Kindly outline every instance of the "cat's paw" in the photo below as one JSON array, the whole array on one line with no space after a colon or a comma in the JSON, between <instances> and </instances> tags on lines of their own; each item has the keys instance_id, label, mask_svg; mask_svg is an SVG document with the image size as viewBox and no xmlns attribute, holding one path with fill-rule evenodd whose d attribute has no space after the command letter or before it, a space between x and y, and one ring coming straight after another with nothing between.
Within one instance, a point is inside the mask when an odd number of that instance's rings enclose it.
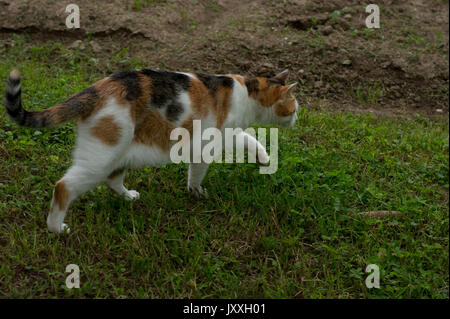
<instances>
[{"instance_id":1,"label":"cat's paw","mask_svg":"<svg viewBox=\"0 0 450 319\"><path fill-rule=\"evenodd\" d=\"M208 198L208 194L207 190L203 188L203 187L199 185L200 186L188 186L188 189L189 191L194 197L199 198Z\"/></svg>"},{"instance_id":2,"label":"cat's paw","mask_svg":"<svg viewBox=\"0 0 450 319\"><path fill-rule=\"evenodd\" d=\"M139 199L140 195L139 192L138 192L134 190L129 190L124 193L124 195L125 199L130 201L133 200Z\"/></svg>"},{"instance_id":3,"label":"cat's paw","mask_svg":"<svg viewBox=\"0 0 450 319\"><path fill-rule=\"evenodd\" d=\"M265 149L262 149L258 151L257 156L257 163L264 166L268 166L269 164L270 158L267 153Z\"/></svg>"},{"instance_id":4,"label":"cat's paw","mask_svg":"<svg viewBox=\"0 0 450 319\"><path fill-rule=\"evenodd\" d=\"M60 234L64 233L68 234L70 233L70 229L67 224L63 223L60 225L50 225L49 223L48 227L49 231L54 233L56 234Z\"/></svg>"},{"instance_id":5,"label":"cat's paw","mask_svg":"<svg viewBox=\"0 0 450 319\"><path fill-rule=\"evenodd\" d=\"M68 234L70 233L70 229L67 224L63 223L62 222L61 229L61 233L65 233Z\"/></svg>"}]
</instances>

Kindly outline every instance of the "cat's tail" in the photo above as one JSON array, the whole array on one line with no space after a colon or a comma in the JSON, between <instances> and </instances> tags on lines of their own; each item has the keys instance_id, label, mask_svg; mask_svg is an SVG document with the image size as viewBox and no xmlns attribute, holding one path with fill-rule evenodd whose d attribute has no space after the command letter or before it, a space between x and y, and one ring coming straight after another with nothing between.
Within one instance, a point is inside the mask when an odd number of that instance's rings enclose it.
<instances>
[{"instance_id":1,"label":"cat's tail","mask_svg":"<svg viewBox=\"0 0 450 319\"><path fill-rule=\"evenodd\" d=\"M89 89L86 89L85 95L79 96L83 91L62 103L40 111L32 111L30 112L23 109L21 99L21 89L20 74L18 70L13 70L10 74L6 85L5 104L6 110L11 119L19 125L32 128L42 128L52 126L70 121L80 117L88 111L92 110L94 97L89 97Z\"/></svg>"}]
</instances>

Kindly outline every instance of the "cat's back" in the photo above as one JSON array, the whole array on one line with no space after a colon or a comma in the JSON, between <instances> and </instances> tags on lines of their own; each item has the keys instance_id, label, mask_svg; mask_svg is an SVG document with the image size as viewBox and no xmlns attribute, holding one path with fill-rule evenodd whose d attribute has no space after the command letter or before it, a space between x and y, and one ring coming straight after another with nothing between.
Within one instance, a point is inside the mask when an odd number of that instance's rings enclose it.
<instances>
[{"instance_id":1,"label":"cat's back","mask_svg":"<svg viewBox=\"0 0 450 319\"><path fill-rule=\"evenodd\" d=\"M119 124L123 128L127 127L133 130L133 142L150 146L156 146L163 151L168 151L170 144L170 133L177 127L186 128L192 136L194 120L202 120L202 126L221 128L225 122L232 106L233 92L234 86L243 86L243 77L228 75L217 75L202 73L192 73L176 72L148 69L137 69L115 73L95 83L90 91L94 92L98 100L93 120L89 119L91 124L105 122L105 116ZM99 125L98 132L103 133L102 125Z\"/></svg>"},{"instance_id":2,"label":"cat's back","mask_svg":"<svg viewBox=\"0 0 450 319\"><path fill-rule=\"evenodd\" d=\"M236 86L245 91L243 77L231 75L217 75L202 73L173 72L149 69L137 69L115 73L95 83L89 88L79 93L66 102L75 109L80 105L94 105L92 111L79 122L77 150L74 158L81 158L100 147L125 153L121 156L125 165L138 166L149 164L154 165L167 162L171 147L176 141L170 137L175 128L185 128L192 139L196 119L201 121L201 130L211 127L222 128L230 124L230 119L239 118L239 114L233 109L239 104L235 102Z\"/></svg>"},{"instance_id":3,"label":"cat's back","mask_svg":"<svg viewBox=\"0 0 450 319\"><path fill-rule=\"evenodd\" d=\"M176 72L148 69L139 69L115 73L108 77L106 81L117 83L123 88L117 91L122 91L119 95L123 103L128 103L131 107L132 118L137 122L150 113L158 112L150 116L162 118L176 127L182 126L185 121L191 119L203 119L209 116L215 117L217 127L221 127L230 109L232 92L235 85L243 86L243 77L231 75L218 75L202 73L194 73Z\"/></svg>"}]
</instances>

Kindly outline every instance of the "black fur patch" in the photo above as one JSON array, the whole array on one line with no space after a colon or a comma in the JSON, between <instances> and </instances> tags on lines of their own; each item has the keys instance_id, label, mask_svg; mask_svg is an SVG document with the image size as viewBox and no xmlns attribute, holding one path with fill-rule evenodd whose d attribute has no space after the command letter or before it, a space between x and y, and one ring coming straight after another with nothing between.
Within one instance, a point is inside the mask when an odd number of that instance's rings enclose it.
<instances>
[{"instance_id":1,"label":"black fur patch","mask_svg":"<svg viewBox=\"0 0 450 319\"><path fill-rule=\"evenodd\" d=\"M219 76L200 73L195 74L201 82L207 87L213 97L214 97L215 101L217 101L216 92L217 94L217 88L221 86L223 87L232 88L234 83L232 78L225 76Z\"/></svg>"},{"instance_id":2,"label":"black fur patch","mask_svg":"<svg viewBox=\"0 0 450 319\"><path fill-rule=\"evenodd\" d=\"M285 84L285 82L280 80L281 79L278 79L274 77L272 78L268 78L267 80L269 85L271 85L280 86Z\"/></svg>"},{"instance_id":3,"label":"black fur patch","mask_svg":"<svg viewBox=\"0 0 450 319\"><path fill-rule=\"evenodd\" d=\"M145 75L151 78L152 86L152 93L151 102L155 107L159 108L164 107L168 104L175 99L179 92L188 90L190 86L190 82L189 77L183 74L172 72L149 70L151 69L145 69L140 71Z\"/></svg>"},{"instance_id":4,"label":"black fur patch","mask_svg":"<svg viewBox=\"0 0 450 319\"><path fill-rule=\"evenodd\" d=\"M178 120L179 116L184 112L183 107L178 101L174 101L174 102L168 105L167 107L166 114L166 118L170 121L174 121Z\"/></svg>"},{"instance_id":5,"label":"black fur patch","mask_svg":"<svg viewBox=\"0 0 450 319\"><path fill-rule=\"evenodd\" d=\"M40 112L39 111L35 112L29 112L25 111L25 115L21 124L22 125L29 127L41 128L46 127L52 124L49 120L49 112L48 110L44 110Z\"/></svg>"},{"instance_id":6,"label":"black fur patch","mask_svg":"<svg viewBox=\"0 0 450 319\"><path fill-rule=\"evenodd\" d=\"M15 78L9 77L8 80L9 84L14 87L18 85L20 82L20 76L19 78Z\"/></svg>"},{"instance_id":7,"label":"black fur patch","mask_svg":"<svg viewBox=\"0 0 450 319\"><path fill-rule=\"evenodd\" d=\"M9 115L16 123L20 124L23 122L24 118L26 112L23 110L21 100L21 88L19 88L15 94L11 92L15 91L20 84L20 78L15 78L9 77L7 83L6 91L5 96L5 106L6 110Z\"/></svg>"},{"instance_id":8,"label":"black fur patch","mask_svg":"<svg viewBox=\"0 0 450 319\"><path fill-rule=\"evenodd\" d=\"M93 108L98 97L98 95L94 87L90 87L76 94L61 104L62 108L54 109L46 109L41 111L29 112L23 109L21 98L21 91L20 87L16 93L12 93L20 83L20 79L13 79L9 78L8 80L5 98L5 105L8 113L15 122L20 125L35 128L40 128L66 121L79 117L81 115L88 114ZM52 123L51 118L52 112L56 112L58 112L58 123Z\"/></svg>"},{"instance_id":9,"label":"black fur patch","mask_svg":"<svg viewBox=\"0 0 450 319\"><path fill-rule=\"evenodd\" d=\"M142 92L141 90L139 78L137 72L133 70L134 71L125 71L113 74L110 77L120 82L125 88L127 93L125 97L129 101L137 99L141 96Z\"/></svg>"},{"instance_id":10,"label":"black fur patch","mask_svg":"<svg viewBox=\"0 0 450 319\"><path fill-rule=\"evenodd\" d=\"M180 92L187 91L190 87L190 80L188 76L183 74L172 72L151 70L149 69L145 69L140 72L151 79L152 87L151 99L150 102L153 107L160 108L166 108L166 118L170 121L176 121L184 111L183 106L176 100Z\"/></svg>"},{"instance_id":11,"label":"black fur patch","mask_svg":"<svg viewBox=\"0 0 450 319\"><path fill-rule=\"evenodd\" d=\"M246 79L248 78L245 79L245 84L247 88L249 95L253 94L257 92L258 92L259 88L259 81L255 78Z\"/></svg>"},{"instance_id":12,"label":"black fur patch","mask_svg":"<svg viewBox=\"0 0 450 319\"><path fill-rule=\"evenodd\" d=\"M6 98L8 102L13 103L17 100L17 98L21 96L21 89L20 89L14 94L10 93L7 89L7 91L5 95L5 99Z\"/></svg>"},{"instance_id":13,"label":"black fur patch","mask_svg":"<svg viewBox=\"0 0 450 319\"><path fill-rule=\"evenodd\" d=\"M77 116L77 114L81 114L83 116L87 114L91 111L95 104L98 98L98 94L95 88L91 86L79 92L68 99L62 103L66 107L62 111L61 117L64 119L68 119Z\"/></svg>"},{"instance_id":14,"label":"black fur patch","mask_svg":"<svg viewBox=\"0 0 450 319\"><path fill-rule=\"evenodd\" d=\"M20 96L13 101L8 100L5 104L6 106L7 104L6 110L9 115L9 116L18 121L21 119L23 111L21 104L21 98Z\"/></svg>"}]
</instances>

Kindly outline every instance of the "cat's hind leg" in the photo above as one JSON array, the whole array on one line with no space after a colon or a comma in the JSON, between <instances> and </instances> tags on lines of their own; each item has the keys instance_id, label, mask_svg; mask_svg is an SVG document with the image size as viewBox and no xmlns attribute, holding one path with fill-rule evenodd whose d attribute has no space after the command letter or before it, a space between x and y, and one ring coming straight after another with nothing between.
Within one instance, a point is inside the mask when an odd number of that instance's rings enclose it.
<instances>
[{"instance_id":1,"label":"cat's hind leg","mask_svg":"<svg viewBox=\"0 0 450 319\"><path fill-rule=\"evenodd\" d=\"M66 215L67 210L71 200L72 195L67 188L66 183L63 178L58 182L57 182L53 191L53 196L50 209L50 212L47 218L47 225L49 230L54 233L69 232L70 228L64 223L64 219Z\"/></svg>"},{"instance_id":2,"label":"cat's hind leg","mask_svg":"<svg viewBox=\"0 0 450 319\"><path fill-rule=\"evenodd\" d=\"M126 200L131 200L138 199L140 195L136 190L128 190L123 184L124 179L125 175L125 170L124 168L120 168L115 170L107 177L106 184L119 195L121 196L123 195Z\"/></svg>"},{"instance_id":3,"label":"cat's hind leg","mask_svg":"<svg viewBox=\"0 0 450 319\"><path fill-rule=\"evenodd\" d=\"M67 211L72 201L85 192L97 185L102 179L101 174L94 173L89 169L75 165L70 168L64 176L64 177L57 182L55 186L49 214L47 218L47 226L50 231L56 233L69 232L70 230L68 226L64 222Z\"/></svg>"},{"instance_id":4,"label":"cat's hind leg","mask_svg":"<svg viewBox=\"0 0 450 319\"><path fill-rule=\"evenodd\" d=\"M209 164L202 162L200 163L190 163L188 170L188 189L192 195L198 198L203 197L208 197L207 191L201 185L202 182L206 174Z\"/></svg>"},{"instance_id":5,"label":"cat's hind leg","mask_svg":"<svg viewBox=\"0 0 450 319\"><path fill-rule=\"evenodd\" d=\"M72 201L100 183L107 180L109 175L117 165L118 160L124 156L131 142L133 136L134 128L128 108L116 105L112 99L99 113L79 124L77 140L75 149L73 153L73 165L56 185L53 196L50 212L47 219L47 223L49 230L56 233L60 233L68 229L64 221L68 207ZM117 179L113 185L117 190L122 183L123 175L121 179Z\"/></svg>"}]
</instances>

